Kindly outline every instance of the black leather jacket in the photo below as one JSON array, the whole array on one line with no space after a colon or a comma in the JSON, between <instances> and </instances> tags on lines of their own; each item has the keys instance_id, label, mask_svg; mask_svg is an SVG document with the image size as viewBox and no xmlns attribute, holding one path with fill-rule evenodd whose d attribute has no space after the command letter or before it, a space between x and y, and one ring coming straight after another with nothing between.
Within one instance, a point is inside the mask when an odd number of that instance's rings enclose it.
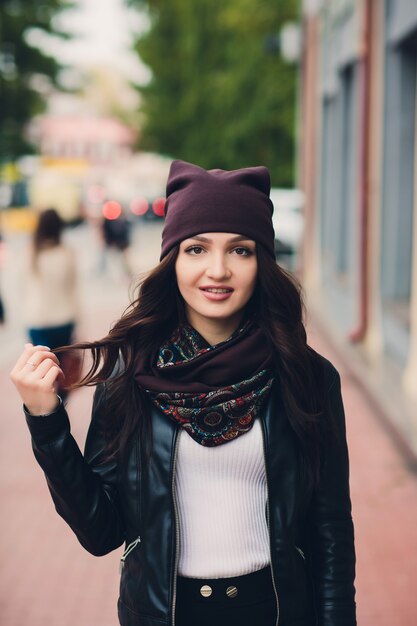
<instances>
[{"instance_id":1,"label":"black leather jacket","mask_svg":"<svg viewBox=\"0 0 417 626\"><path fill-rule=\"evenodd\" d=\"M102 409L106 394L105 384L96 388L92 419L83 456L71 434L69 421L63 405L51 416L41 417L26 415L32 438L34 453L45 474L57 511L71 527L84 547L94 555L103 555L126 543L122 563L118 613L121 626L174 626L179 535L175 498L175 471L177 452L178 426L152 407L153 445L150 464L145 472L139 438L134 439L124 464L103 461ZM267 406L261 417L268 487L268 504L266 512L269 527L273 581L277 599L279 626L355 626L354 574L355 559L348 479L349 469L339 375L332 365L323 359L329 399L329 410L334 416L338 431L327 435L320 483L313 493L308 493L301 482L299 449L281 402L278 387L274 389Z\"/></svg>"}]
</instances>

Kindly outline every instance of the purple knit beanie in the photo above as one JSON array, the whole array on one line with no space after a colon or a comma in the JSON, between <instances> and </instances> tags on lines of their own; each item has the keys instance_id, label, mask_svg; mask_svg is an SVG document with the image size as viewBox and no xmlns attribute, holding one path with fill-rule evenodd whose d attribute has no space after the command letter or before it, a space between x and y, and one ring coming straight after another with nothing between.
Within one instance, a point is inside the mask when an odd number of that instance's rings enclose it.
<instances>
[{"instance_id":1,"label":"purple knit beanie","mask_svg":"<svg viewBox=\"0 0 417 626\"><path fill-rule=\"evenodd\" d=\"M217 169L207 171L196 165L179 160L174 160L171 165L166 188L165 221L162 237L161 259L176 245L185 239L201 233L210 232L229 232L243 235L260 243L275 259L274 238L274 231L272 223L273 206L269 197L270 187L270 178L268 168L261 166L228 171Z\"/></svg>"}]
</instances>

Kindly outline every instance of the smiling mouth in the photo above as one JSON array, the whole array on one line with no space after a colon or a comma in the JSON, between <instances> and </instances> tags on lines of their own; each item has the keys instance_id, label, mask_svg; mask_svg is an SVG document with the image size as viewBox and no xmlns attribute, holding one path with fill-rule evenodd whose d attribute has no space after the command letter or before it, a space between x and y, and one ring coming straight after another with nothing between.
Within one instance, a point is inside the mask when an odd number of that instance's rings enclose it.
<instances>
[{"instance_id":1,"label":"smiling mouth","mask_svg":"<svg viewBox=\"0 0 417 626\"><path fill-rule=\"evenodd\" d=\"M213 293L222 294L230 293L234 290L230 288L201 288L202 291Z\"/></svg>"}]
</instances>

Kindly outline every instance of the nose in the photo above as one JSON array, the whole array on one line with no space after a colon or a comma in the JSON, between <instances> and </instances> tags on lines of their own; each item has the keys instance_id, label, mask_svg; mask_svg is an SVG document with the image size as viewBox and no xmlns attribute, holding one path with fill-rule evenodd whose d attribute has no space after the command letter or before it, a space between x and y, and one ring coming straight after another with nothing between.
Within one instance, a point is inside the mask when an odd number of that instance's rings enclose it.
<instances>
[{"instance_id":1,"label":"nose","mask_svg":"<svg viewBox=\"0 0 417 626\"><path fill-rule=\"evenodd\" d=\"M226 256L221 253L218 253L210 255L209 261L206 272L207 276L208 277L218 281L230 277L231 271L228 265Z\"/></svg>"}]
</instances>

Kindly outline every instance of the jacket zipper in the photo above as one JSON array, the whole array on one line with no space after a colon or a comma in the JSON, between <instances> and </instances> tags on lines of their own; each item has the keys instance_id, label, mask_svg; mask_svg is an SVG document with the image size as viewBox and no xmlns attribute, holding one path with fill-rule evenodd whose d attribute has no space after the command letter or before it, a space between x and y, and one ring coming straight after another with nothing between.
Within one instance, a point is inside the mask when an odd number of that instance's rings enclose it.
<instances>
[{"instance_id":1,"label":"jacket zipper","mask_svg":"<svg viewBox=\"0 0 417 626\"><path fill-rule=\"evenodd\" d=\"M127 546L121 557L119 567L119 572L121 575L125 562L126 558L130 553L141 541L141 537L139 536L132 542Z\"/></svg>"},{"instance_id":2,"label":"jacket zipper","mask_svg":"<svg viewBox=\"0 0 417 626\"><path fill-rule=\"evenodd\" d=\"M280 609L278 593L277 588L274 577L272 557L271 540L270 512L269 507L269 483L267 470L266 453L266 441L265 426L261 417L260 419L262 427L263 445L264 458L265 464L266 477L267 497L266 507L267 511L267 519L269 539L269 547L271 566L271 574L273 587L276 599L277 611L277 617L276 626L278 626L279 622L279 617Z\"/></svg>"},{"instance_id":3,"label":"jacket zipper","mask_svg":"<svg viewBox=\"0 0 417 626\"><path fill-rule=\"evenodd\" d=\"M179 554L179 518L178 514L175 490L175 476L176 464L180 434L177 432L175 443L173 460L172 481L172 496L174 508L176 542L173 575L172 617L172 626L175 626L176 590L177 592L177 577Z\"/></svg>"}]
</instances>

